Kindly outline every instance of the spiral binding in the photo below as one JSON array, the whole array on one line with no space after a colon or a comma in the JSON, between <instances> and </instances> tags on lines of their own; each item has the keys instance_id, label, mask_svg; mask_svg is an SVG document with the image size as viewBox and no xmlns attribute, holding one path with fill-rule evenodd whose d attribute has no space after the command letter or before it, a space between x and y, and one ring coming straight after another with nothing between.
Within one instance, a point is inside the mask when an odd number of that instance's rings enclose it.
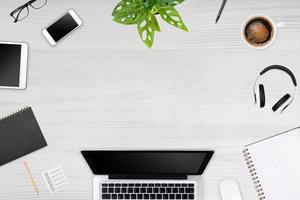
<instances>
[{"instance_id":1,"label":"spiral binding","mask_svg":"<svg viewBox=\"0 0 300 200\"><path fill-rule=\"evenodd\" d=\"M251 178L252 176L252 181L254 185L256 191L258 195L259 200L263 200L266 199L265 195L263 191L262 186L259 180L258 173L257 175L256 170L251 157L250 153L248 149L245 149L243 152L248 169L250 173Z\"/></svg>"},{"instance_id":2,"label":"spiral binding","mask_svg":"<svg viewBox=\"0 0 300 200\"><path fill-rule=\"evenodd\" d=\"M23 112L27 111L31 109L31 107L27 106L14 112L8 115L6 115L0 118L0 121L2 121L10 118Z\"/></svg>"}]
</instances>

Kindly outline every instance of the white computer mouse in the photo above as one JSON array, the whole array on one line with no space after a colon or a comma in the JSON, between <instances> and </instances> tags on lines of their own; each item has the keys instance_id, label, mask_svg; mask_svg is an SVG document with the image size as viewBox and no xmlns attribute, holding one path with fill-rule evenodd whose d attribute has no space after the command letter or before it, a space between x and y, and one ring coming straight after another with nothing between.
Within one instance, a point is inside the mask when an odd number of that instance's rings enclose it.
<instances>
[{"instance_id":1,"label":"white computer mouse","mask_svg":"<svg viewBox=\"0 0 300 200\"><path fill-rule=\"evenodd\" d=\"M221 181L219 185L219 189L222 200L242 200L242 198L238 184L235 180L231 179L228 179Z\"/></svg>"}]
</instances>

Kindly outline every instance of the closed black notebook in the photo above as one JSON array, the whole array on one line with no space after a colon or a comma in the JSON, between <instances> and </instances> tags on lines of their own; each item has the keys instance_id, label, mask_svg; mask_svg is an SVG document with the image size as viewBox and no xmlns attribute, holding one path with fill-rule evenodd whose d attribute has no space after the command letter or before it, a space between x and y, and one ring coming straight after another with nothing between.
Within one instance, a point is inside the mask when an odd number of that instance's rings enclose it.
<instances>
[{"instance_id":1,"label":"closed black notebook","mask_svg":"<svg viewBox=\"0 0 300 200\"><path fill-rule=\"evenodd\" d=\"M0 120L0 166L23 156L46 146L47 144L32 110L29 106L19 111Z\"/></svg>"}]
</instances>

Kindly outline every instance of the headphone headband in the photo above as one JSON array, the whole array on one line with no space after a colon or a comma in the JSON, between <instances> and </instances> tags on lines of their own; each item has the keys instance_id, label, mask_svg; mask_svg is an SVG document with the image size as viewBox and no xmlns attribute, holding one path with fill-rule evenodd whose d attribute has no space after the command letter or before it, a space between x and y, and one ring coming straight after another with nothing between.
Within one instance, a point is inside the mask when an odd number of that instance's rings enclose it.
<instances>
[{"instance_id":1,"label":"headphone headband","mask_svg":"<svg viewBox=\"0 0 300 200\"><path fill-rule=\"evenodd\" d=\"M297 83L295 75L292 72L292 71L285 67L280 65L273 65L269 66L264 69L260 72L260 76L261 76L267 72L271 70L279 70L284 72L289 75L292 80L295 87L297 87Z\"/></svg>"}]
</instances>

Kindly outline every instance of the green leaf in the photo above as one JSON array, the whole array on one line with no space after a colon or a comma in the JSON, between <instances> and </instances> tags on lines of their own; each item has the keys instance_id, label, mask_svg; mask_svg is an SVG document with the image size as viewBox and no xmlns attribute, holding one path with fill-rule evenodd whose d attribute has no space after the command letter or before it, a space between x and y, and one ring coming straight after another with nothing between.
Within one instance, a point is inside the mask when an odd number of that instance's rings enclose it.
<instances>
[{"instance_id":1,"label":"green leaf","mask_svg":"<svg viewBox=\"0 0 300 200\"><path fill-rule=\"evenodd\" d=\"M183 0L159 0L159 5L164 6L175 6L185 1Z\"/></svg>"},{"instance_id":2,"label":"green leaf","mask_svg":"<svg viewBox=\"0 0 300 200\"><path fill-rule=\"evenodd\" d=\"M154 39L154 35L155 31L160 31L160 29L157 21L154 15L150 13L144 17L137 25L138 32L141 38L146 45L150 48L152 47Z\"/></svg>"},{"instance_id":3,"label":"green leaf","mask_svg":"<svg viewBox=\"0 0 300 200\"><path fill-rule=\"evenodd\" d=\"M136 7L141 7L142 5L142 0L121 0L113 10L112 15L113 16L115 16L117 13L126 12L129 10L130 10Z\"/></svg>"},{"instance_id":4,"label":"green leaf","mask_svg":"<svg viewBox=\"0 0 300 200\"><path fill-rule=\"evenodd\" d=\"M124 13L114 16L113 21L114 21L121 24L128 25L137 24L140 20L142 16L141 13L134 12L132 13Z\"/></svg>"},{"instance_id":5,"label":"green leaf","mask_svg":"<svg viewBox=\"0 0 300 200\"><path fill-rule=\"evenodd\" d=\"M151 16L153 16L153 19L151 21L152 24L151 25L155 31L160 32L160 30L161 32L160 27L155 16L155 15L152 14Z\"/></svg>"},{"instance_id":6,"label":"green leaf","mask_svg":"<svg viewBox=\"0 0 300 200\"><path fill-rule=\"evenodd\" d=\"M171 6L167 6L159 9L159 11L158 11L163 20L172 25L176 27L185 31L188 31L188 29L185 25L181 17L175 8Z\"/></svg>"},{"instance_id":7,"label":"green leaf","mask_svg":"<svg viewBox=\"0 0 300 200\"><path fill-rule=\"evenodd\" d=\"M137 24L139 20L141 20L143 9L143 5L141 2L141 0L123 0L117 4L112 13L113 17L114 16L113 20L118 23L127 25L132 24Z\"/></svg>"}]
</instances>

